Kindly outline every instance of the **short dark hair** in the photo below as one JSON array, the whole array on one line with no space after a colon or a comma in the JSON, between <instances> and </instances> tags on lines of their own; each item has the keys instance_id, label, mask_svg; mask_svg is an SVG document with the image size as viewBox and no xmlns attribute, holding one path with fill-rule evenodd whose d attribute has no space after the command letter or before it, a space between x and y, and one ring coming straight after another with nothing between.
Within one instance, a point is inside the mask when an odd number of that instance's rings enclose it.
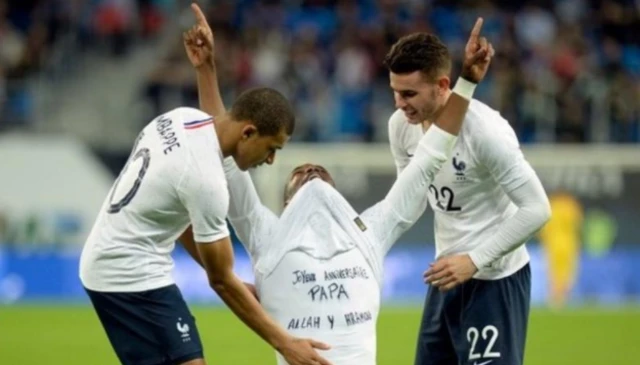
<instances>
[{"instance_id":1,"label":"short dark hair","mask_svg":"<svg viewBox=\"0 0 640 365\"><path fill-rule=\"evenodd\" d=\"M245 91L238 97L232 105L230 114L233 120L238 121L248 121L255 125L260 135L269 136L275 136L284 128L288 136L292 135L295 127L295 115L292 107L289 101L279 92L270 88L254 88Z\"/></svg>"},{"instance_id":2,"label":"short dark hair","mask_svg":"<svg viewBox=\"0 0 640 365\"><path fill-rule=\"evenodd\" d=\"M444 74L449 75L451 71L451 59L447 47L442 43L438 37L432 34L420 32L411 34L400 38L391 48L385 57L384 64L389 71L398 74L412 73L416 71L420 71L431 80L435 80L440 74Z\"/></svg>"}]
</instances>

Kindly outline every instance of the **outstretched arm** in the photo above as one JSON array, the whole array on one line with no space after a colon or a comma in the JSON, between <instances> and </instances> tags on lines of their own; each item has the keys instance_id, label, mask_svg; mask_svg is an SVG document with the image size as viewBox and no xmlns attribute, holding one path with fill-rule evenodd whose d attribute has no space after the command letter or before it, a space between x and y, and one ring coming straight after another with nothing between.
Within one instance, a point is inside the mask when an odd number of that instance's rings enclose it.
<instances>
[{"instance_id":1,"label":"outstretched arm","mask_svg":"<svg viewBox=\"0 0 640 365\"><path fill-rule=\"evenodd\" d=\"M230 201L228 217L236 232L245 247L254 258L259 254L258 238L262 237L267 229L277 220L277 216L262 204L249 174L239 169L231 156L224 160L224 168L229 187ZM196 25L183 35L185 49L190 61L196 70L200 108L207 113L216 116L224 115L226 111L219 90L215 65L214 44L213 34L204 16L197 5L192 6L196 19Z\"/></svg>"}]
</instances>

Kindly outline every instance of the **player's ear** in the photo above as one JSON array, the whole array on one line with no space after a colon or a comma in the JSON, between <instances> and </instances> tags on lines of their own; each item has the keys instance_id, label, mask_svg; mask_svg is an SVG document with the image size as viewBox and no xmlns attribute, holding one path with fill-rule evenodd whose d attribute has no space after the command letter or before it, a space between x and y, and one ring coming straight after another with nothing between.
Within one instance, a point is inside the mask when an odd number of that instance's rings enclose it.
<instances>
[{"instance_id":1,"label":"player's ear","mask_svg":"<svg viewBox=\"0 0 640 365\"><path fill-rule=\"evenodd\" d=\"M242 139L249 139L254 136L258 136L258 131L256 126L251 123L247 123L243 126L242 131Z\"/></svg>"},{"instance_id":2,"label":"player's ear","mask_svg":"<svg viewBox=\"0 0 640 365\"><path fill-rule=\"evenodd\" d=\"M438 80L437 82L440 90L443 91L447 90L450 88L451 84L450 78L447 76L441 76Z\"/></svg>"}]
</instances>

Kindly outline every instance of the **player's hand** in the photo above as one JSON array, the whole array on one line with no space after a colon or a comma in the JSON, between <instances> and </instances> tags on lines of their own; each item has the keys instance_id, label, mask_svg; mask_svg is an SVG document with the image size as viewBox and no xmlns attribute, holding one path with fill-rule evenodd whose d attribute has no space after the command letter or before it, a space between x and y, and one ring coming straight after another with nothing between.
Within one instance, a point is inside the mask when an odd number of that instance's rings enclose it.
<instances>
[{"instance_id":1,"label":"player's hand","mask_svg":"<svg viewBox=\"0 0 640 365\"><path fill-rule=\"evenodd\" d=\"M281 348L280 352L289 365L333 365L321 356L316 352L316 349L324 350L328 350L330 347L326 344L309 339L292 338Z\"/></svg>"},{"instance_id":2,"label":"player's hand","mask_svg":"<svg viewBox=\"0 0 640 365\"><path fill-rule=\"evenodd\" d=\"M472 30L468 41L465 48L465 53L462 68L461 76L471 82L478 83L483 79L486 74L492 58L495 52L491 43L489 43L485 37L481 37L480 34L483 22L483 18L478 18Z\"/></svg>"},{"instance_id":3,"label":"player's hand","mask_svg":"<svg viewBox=\"0 0 640 365\"><path fill-rule=\"evenodd\" d=\"M442 291L446 291L451 289L458 285L463 283L472 278L473 276L478 270L468 254L457 255L441 258L434 263L431 264L429 269L423 273L425 283L430 284L438 288Z\"/></svg>"},{"instance_id":4,"label":"player's hand","mask_svg":"<svg viewBox=\"0 0 640 365\"><path fill-rule=\"evenodd\" d=\"M191 63L196 68L200 68L204 66L214 66L214 40L213 33L203 13L198 5L194 3L190 5L196 18L196 24L189 30L183 33L183 42L186 52Z\"/></svg>"}]
</instances>

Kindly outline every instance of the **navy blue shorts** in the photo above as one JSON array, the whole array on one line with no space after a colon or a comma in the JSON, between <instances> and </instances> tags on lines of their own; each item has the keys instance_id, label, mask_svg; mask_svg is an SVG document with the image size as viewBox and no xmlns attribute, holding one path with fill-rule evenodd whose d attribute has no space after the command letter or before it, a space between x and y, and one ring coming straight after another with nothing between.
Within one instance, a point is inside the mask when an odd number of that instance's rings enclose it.
<instances>
[{"instance_id":1,"label":"navy blue shorts","mask_svg":"<svg viewBox=\"0 0 640 365\"><path fill-rule=\"evenodd\" d=\"M99 318L112 345L122 365L168 365L179 364L196 359L203 358L203 349L194 318L191 314L177 286L173 285L167 287L141 292L98 292L86 289Z\"/></svg>"},{"instance_id":2,"label":"navy blue shorts","mask_svg":"<svg viewBox=\"0 0 640 365\"><path fill-rule=\"evenodd\" d=\"M445 293L431 286L426 297L416 351L415 365L518 365L523 363L529 311L531 282L530 265L526 266L510 276L497 280L479 280L473 279Z\"/></svg>"}]
</instances>

